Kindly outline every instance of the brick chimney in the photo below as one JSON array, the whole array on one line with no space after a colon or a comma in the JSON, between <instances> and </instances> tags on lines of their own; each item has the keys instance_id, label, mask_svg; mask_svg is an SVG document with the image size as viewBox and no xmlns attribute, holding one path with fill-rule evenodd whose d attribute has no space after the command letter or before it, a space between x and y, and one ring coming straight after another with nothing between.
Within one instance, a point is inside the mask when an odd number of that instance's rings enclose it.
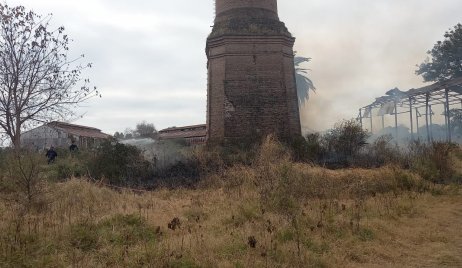
<instances>
[{"instance_id":1,"label":"brick chimney","mask_svg":"<svg viewBox=\"0 0 462 268\"><path fill-rule=\"evenodd\" d=\"M285 26L279 19L277 11L277 0L216 0L216 17L212 31L207 40L206 52L208 61L207 137L209 143L242 143L254 140L272 133L282 140L288 140L301 134L297 95L296 91L293 46L295 40Z\"/></svg>"},{"instance_id":2,"label":"brick chimney","mask_svg":"<svg viewBox=\"0 0 462 268\"><path fill-rule=\"evenodd\" d=\"M224 12L234 9L241 8L256 8L265 9L271 11L276 14L277 14L277 0L231 0L227 1L221 0L217 0L216 3L216 14L219 15Z\"/></svg>"}]
</instances>

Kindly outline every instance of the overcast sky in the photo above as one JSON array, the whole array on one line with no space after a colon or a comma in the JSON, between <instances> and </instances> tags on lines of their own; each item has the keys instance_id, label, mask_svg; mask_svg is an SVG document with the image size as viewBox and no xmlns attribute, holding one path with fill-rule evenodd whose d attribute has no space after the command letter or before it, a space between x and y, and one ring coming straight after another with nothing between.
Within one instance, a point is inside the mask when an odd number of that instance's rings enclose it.
<instances>
[{"instance_id":1,"label":"overcast sky","mask_svg":"<svg viewBox=\"0 0 462 268\"><path fill-rule=\"evenodd\" d=\"M71 50L75 55L86 54L85 60L93 63L93 68L86 74L102 93L103 97L89 101L82 108L83 118L72 122L100 128L110 134L132 127L142 120L154 123L158 129L174 126L205 123L206 113L206 84L207 78L205 45L214 17L214 0L78 0L9 0L10 5L21 4L41 14L53 13L53 24L65 26L67 34L74 40ZM437 40L442 40L445 31L462 21L462 0L279 0L279 15L296 38L295 50L302 56L311 57L313 61L305 66L311 69L309 75L318 89L302 111L303 124L311 130L323 130L330 127L339 120L356 117L359 108L370 103L389 89L396 87L405 90L422 86L422 79L414 74L417 65L427 57L426 53Z\"/></svg>"}]
</instances>

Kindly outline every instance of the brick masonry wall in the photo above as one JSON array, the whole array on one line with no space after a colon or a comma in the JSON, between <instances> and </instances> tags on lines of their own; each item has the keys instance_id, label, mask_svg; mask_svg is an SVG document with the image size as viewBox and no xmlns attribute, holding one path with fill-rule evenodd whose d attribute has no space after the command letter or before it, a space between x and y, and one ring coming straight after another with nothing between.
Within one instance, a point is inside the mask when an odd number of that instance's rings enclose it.
<instances>
[{"instance_id":1,"label":"brick masonry wall","mask_svg":"<svg viewBox=\"0 0 462 268\"><path fill-rule=\"evenodd\" d=\"M270 10L276 13L277 13L277 0L216 0L216 13L217 15L221 13L232 9L239 8L262 8Z\"/></svg>"},{"instance_id":2,"label":"brick masonry wall","mask_svg":"<svg viewBox=\"0 0 462 268\"><path fill-rule=\"evenodd\" d=\"M282 36L267 37L263 36L257 37L229 37L209 42L208 56L209 60L208 118L208 137L210 142L220 142L252 138L269 134L275 134L282 139L287 139L301 134L295 83L295 76L293 62L293 39Z\"/></svg>"}]
</instances>

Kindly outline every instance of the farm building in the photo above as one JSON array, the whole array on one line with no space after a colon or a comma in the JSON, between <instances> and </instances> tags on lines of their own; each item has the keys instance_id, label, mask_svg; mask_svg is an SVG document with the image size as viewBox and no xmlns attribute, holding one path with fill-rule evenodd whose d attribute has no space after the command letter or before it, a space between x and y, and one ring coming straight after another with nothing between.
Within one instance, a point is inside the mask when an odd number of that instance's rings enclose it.
<instances>
[{"instance_id":1,"label":"farm building","mask_svg":"<svg viewBox=\"0 0 462 268\"><path fill-rule=\"evenodd\" d=\"M173 127L165 129L159 131L159 140L166 140L183 141L187 143L185 144L192 145L196 145L205 144L206 140L206 127L206 124L196 125L180 127Z\"/></svg>"},{"instance_id":2,"label":"farm building","mask_svg":"<svg viewBox=\"0 0 462 268\"><path fill-rule=\"evenodd\" d=\"M95 146L111 136L100 131L100 129L84 126L55 121L46 124L26 132L21 135L21 145L23 148L27 148L39 150L51 147L50 146L66 148L74 142L79 148L90 148Z\"/></svg>"}]
</instances>

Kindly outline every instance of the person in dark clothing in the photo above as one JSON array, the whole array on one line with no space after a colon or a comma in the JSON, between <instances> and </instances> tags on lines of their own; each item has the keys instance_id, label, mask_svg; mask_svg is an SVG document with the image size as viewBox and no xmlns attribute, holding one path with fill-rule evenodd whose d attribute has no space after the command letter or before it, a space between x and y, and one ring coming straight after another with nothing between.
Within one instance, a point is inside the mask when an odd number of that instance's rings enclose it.
<instances>
[{"instance_id":1,"label":"person in dark clothing","mask_svg":"<svg viewBox=\"0 0 462 268\"><path fill-rule=\"evenodd\" d=\"M78 150L78 146L74 143L72 143L69 148L69 149L71 153L79 151Z\"/></svg>"},{"instance_id":2,"label":"person in dark clothing","mask_svg":"<svg viewBox=\"0 0 462 268\"><path fill-rule=\"evenodd\" d=\"M48 160L48 164L53 163L58 155L57 155L56 151L55 151L53 146L52 145L48 151L47 150L46 156Z\"/></svg>"}]
</instances>

